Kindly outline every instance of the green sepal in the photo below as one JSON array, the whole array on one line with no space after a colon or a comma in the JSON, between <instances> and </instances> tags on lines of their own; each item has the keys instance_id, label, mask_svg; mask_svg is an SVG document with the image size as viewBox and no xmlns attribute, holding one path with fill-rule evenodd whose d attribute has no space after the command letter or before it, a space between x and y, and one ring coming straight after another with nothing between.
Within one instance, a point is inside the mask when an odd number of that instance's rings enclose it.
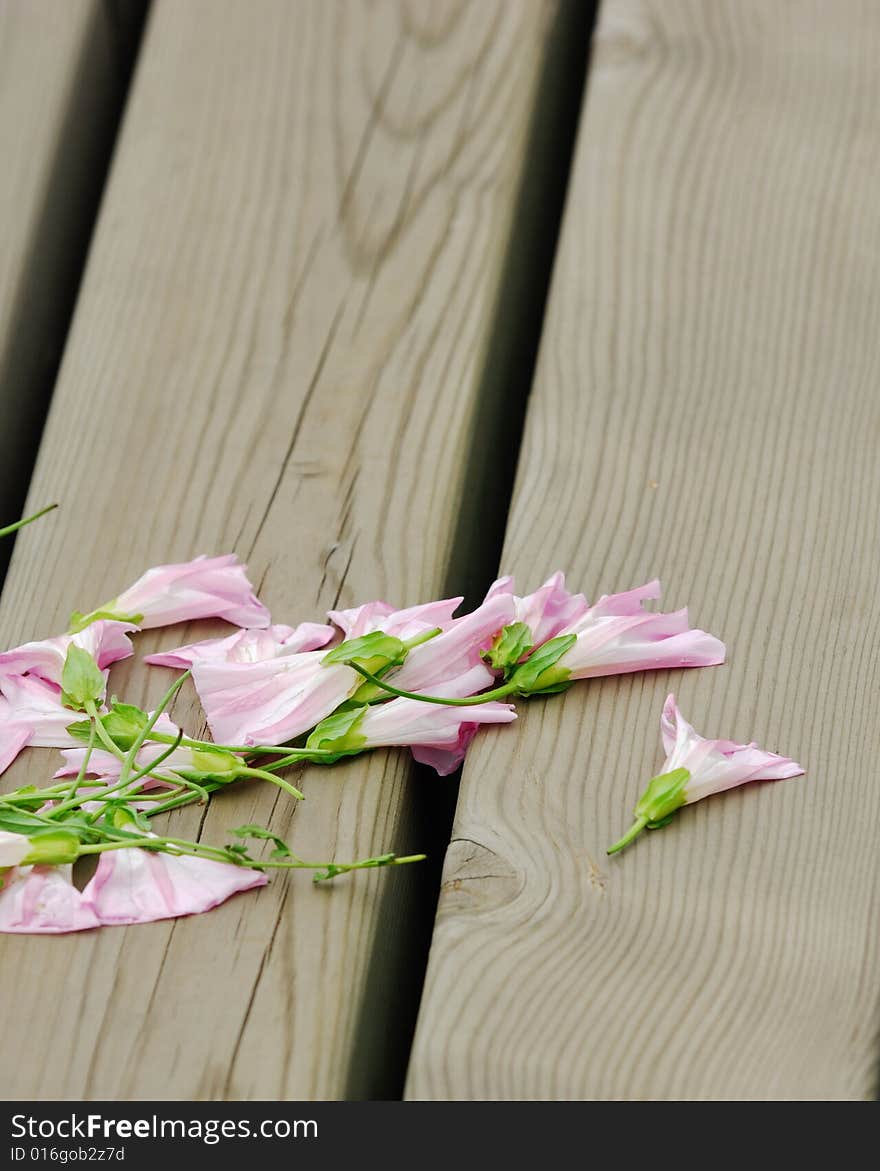
<instances>
[{"instance_id":1,"label":"green sepal","mask_svg":"<svg viewBox=\"0 0 880 1171\"><path fill-rule=\"evenodd\" d=\"M119 621L139 626L143 620L143 614L126 614L112 609L113 603L109 603L105 606L88 613L84 613L77 610L72 611L69 621L68 632L74 634L80 632L96 621L101 620Z\"/></svg>"},{"instance_id":2,"label":"green sepal","mask_svg":"<svg viewBox=\"0 0 880 1171\"><path fill-rule=\"evenodd\" d=\"M379 631L375 631L359 637L347 640L327 653L322 660L323 665L355 663L374 675L393 666L403 664L409 648L399 639Z\"/></svg>"},{"instance_id":3,"label":"green sepal","mask_svg":"<svg viewBox=\"0 0 880 1171\"><path fill-rule=\"evenodd\" d=\"M150 824L147 816L122 798L116 799L111 799L104 802L101 816L95 824L104 826L115 831L121 830L125 831L133 827L138 830L138 837L150 832Z\"/></svg>"},{"instance_id":4,"label":"green sepal","mask_svg":"<svg viewBox=\"0 0 880 1171\"><path fill-rule=\"evenodd\" d=\"M127 752L146 727L150 717L146 712L134 705L121 703L114 699L111 703L110 710L99 717L102 725L109 737L121 751ZM67 726L68 733L81 742L88 742L91 734L91 721L79 721Z\"/></svg>"},{"instance_id":5,"label":"green sepal","mask_svg":"<svg viewBox=\"0 0 880 1171\"><path fill-rule=\"evenodd\" d=\"M332 714L316 726L306 741L305 749L323 749L322 755L315 760L321 763L333 763L341 757L355 754L363 750L367 743L366 737L356 731L368 709L364 706ZM327 755L328 751L334 755Z\"/></svg>"},{"instance_id":6,"label":"green sepal","mask_svg":"<svg viewBox=\"0 0 880 1171\"><path fill-rule=\"evenodd\" d=\"M263 827L255 825L244 825L227 831L233 835L243 839L253 839L269 841L273 843L275 847L270 856L274 860L292 857L292 852L284 840ZM245 857L249 857L246 848L242 845L233 844L227 848Z\"/></svg>"},{"instance_id":7,"label":"green sepal","mask_svg":"<svg viewBox=\"0 0 880 1171\"><path fill-rule=\"evenodd\" d=\"M482 653L481 657L492 669L509 673L533 647L532 632L529 626L522 622L515 622L504 627L496 637L491 647Z\"/></svg>"},{"instance_id":8,"label":"green sepal","mask_svg":"<svg viewBox=\"0 0 880 1171\"><path fill-rule=\"evenodd\" d=\"M30 850L22 860L21 865L55 865L71 863L78 859L81 842L79 836L68 829L44 829L30 836Z\"/></svg>"},{"instance_id":9,"label":"green sepal","mask_svg":"<svg viewBox=\"0 0 880 1171\"><path fill-rule=\"evenodd\" d=\"M511 681L520 695L551 694L563 690L569 685L571 672L568 668L557 666L558 661L576 642L576 634L566 634L550 640L537 650L512 673Z\"/></svg>"},{"instance_id":10,"label":"green sepal","mask_svg":"<svg viewBox=\"0 0 880 1171\"><path fill-rule=\"evenodd\" d=\"M106 685L104 677L92 655L72 642L68 649L61 677L62 703L73 710L84 710L87 704L100 702L104 695Z\"/></svg>"},{"instance_id":11,"label":"green sepal","mask_svg":"<svg viewBox=\"0 0 880 1171\"><path fill-rule=\"evenodd\" d=\"M635 808L636 818L645 822L647 828L655 829L667 824L677 810L686 803L686 788L692 774L685 768L678 768L655 777L649 783Z\"/></svg>"}]
</instances>

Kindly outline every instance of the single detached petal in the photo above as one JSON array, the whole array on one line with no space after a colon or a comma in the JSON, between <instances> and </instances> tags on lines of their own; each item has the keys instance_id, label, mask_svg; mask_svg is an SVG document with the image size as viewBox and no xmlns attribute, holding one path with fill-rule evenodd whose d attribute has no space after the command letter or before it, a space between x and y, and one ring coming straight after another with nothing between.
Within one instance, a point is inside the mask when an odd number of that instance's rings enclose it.
<instances>
[{"instance_id":1,"label":"single detached petal","mask_svg":"<svg viewBox=\"0 0 880 1171\"><path fill-rule=\"evenodd\" d=\"M153 567L106 607L120 614L140 614L142 628L150 628L203 618L219 618L243 627L267 627L270 623L269 613L254 595L253 588L246 575L246 569L233 554L210 558L202 555L189 562Z\"/></svg>"},{"instance_id":2,"label":"single detached petal","mask_svg":"<svg viewBox=\"0 0 880 1171\"><path fill-rule=\"evenodd\" d=\"M193 669L193 678L215 742L236 745L281 744L311 729L352 695L364 681L358 673L344 664L322 665L322 652L306 652L254 663L197 662Z\"/></svg>"},{"instance_id":3,"label":"single detached petal","mask_svg":"<svg viewBox=\"0 0 880 1171\"><path fill-rule=\"evenodd\" d=\"M662 773L685 767L691 775L685 791L687 804L692 802L750 781L787 779L804 774L804 769L792 759L760 749L755 743L743 744L721 739L707 739L697 734L679 711L674 695L670 694L666 700L661 719L661 732L667 756Z\"/></svg>"},{"instance_id":4,"label":"single detached petal","mask_svg":"<svg viewBox=\"0 0 880 1171\"><path fill-rule=\"evenodd\" d=\"M383 601L375 601L347 610L333 610L328 612L328 618L341 629L346 640L362 636L375 631L380 631L405 641L438 627L444 630L450 626L453 614L463 600L462 596L418 605L400 610Z\"/></svg>"},{"instance_id":5,"label":"single detached petal","mask_svg":"<svg viewBox=\"0 0 880 1171\"><path fill-rule=\"evenodd\" d=\"M446 631L411 651L399 671L387 677L389 682L399 689L415 692L443 694L438 689L442 684L454 681L466 675L472 682L473 690L467 693L472 695L494 685L495 677L482 661L481 652L489 647L502 628L515 620L515 606L513 594L498 593L485 601L473 612L453 621Z\"/></svg>"},{"instance_id":6,"label":"single detached petal","mask_svg":"<svg viewBox=\"0 0 880 1171\"><path fill-rule=\"evenodd\" d=\"M96 873L83 892L99 923L106 925L121 925L141 923L203 912L223 902L235 893L265 885L265 874L252 869L200 858L176 856L133 847L101 853Z\"/></svg>"},{"instance_id":7,"label":"single detached petal","mask_svg":"<svg viewBox=\"0 0 880 1171\"><path fill-rule=\"evenodd\" d=\"M272 625L264 629L244 629L224 638L204 640L168 651L146 656L145 661L150 664L186 669L198 662L258 662L285 655L314 650L324 646L334 637L335 631L329 624L303 623L294 628L284 625Z\"/></svg>"},{"instance_id":8,"label":"single detached petal","mask_svg":"<svg viewBox=\"0 0 880 1171\"><path fill-rule=\"evenodd\" d=\"M57 866L31 866L17 868L0 877L0 932L22 934L54 934L84 930L100 926L99 921L87 898L73 885L70 865Z\"/></svg>"},{"instance_id":9,"label":"single detached petal","mask_svg":"<svg viewBox=\"0 0 880 1171\"><path fill-rule=\"evenodd\" d=\"M515 608L515 621L524 623L532 630L533 647L538 648L581 619L590 608L584 594L571 594L566 588L563 572L556 571L537 591L523 597L516 596L514 578L502 577L492 584L486 596L487 600L502 594L509 594L513 596Z\"/></svg>"},{"instance_id":10,"label":"single detached petal","mask_svg":"<svg viewBox=\"0 0 880 1171\"><path fill-rule=\"evenodd\" d=\"M659 597L659 582L655 581L634 590L603 597L569 628L559 633L575 633L577 642L560 658L558 666L569 669L572 680L663 668L709 666L723 663L726 651L723 642L704 631L689 628L687 609L671 613L655 613L642 610L643 601Z\"/></svg>"},{"instance_id":11,"label":"single detached petal","mask_svg":"<svg viewBox=\"0 0 880 1171\"><path fill-rule=\"evenodd\" d=\"M68 634L28 643L0 654L0 680L9 676L29 674L59 686L68 648L73 644L87 651L95 660L100 668L106 671L113 663L130 656L133 652L129 634L139 628L129 623L105 620L98 620L77 634Z\"/></svg>"}]
</instances>

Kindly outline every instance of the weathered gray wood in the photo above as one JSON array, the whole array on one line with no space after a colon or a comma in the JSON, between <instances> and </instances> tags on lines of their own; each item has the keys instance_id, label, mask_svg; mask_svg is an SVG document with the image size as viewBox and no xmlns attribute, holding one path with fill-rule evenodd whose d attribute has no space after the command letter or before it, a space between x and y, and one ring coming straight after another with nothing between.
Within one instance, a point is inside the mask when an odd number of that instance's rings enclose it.
<instances>
[{"instance_id":1,"label":"weathered gray wood","mask_svg":"<svg viewBox=\"0 0 880 1171\"><path fill-rule=\"evenodd\" d=\"M24 498L44 416L75 296L77 281L124 92L130 38L120 34L119 22L133 7L95 0L0 0L0 329L0 524L15 520ZM0 573L6 566L6 546L0 552Z\"/></svg>"},{"instance_id":2,"label":"weathered gray wood","mask_svg":"<svg viewBox=\"0 0 880 1171\"><path fill-rule=\"evenodd\" d=\"M436 595L444 586L475 441L474 419L519 183L527 163L526 131L557 6L534 2L408 3L158 1L153 8L30 499L60 498L64 511L20 541L2 600L2 643L63 629L71 606L97 603L151 564L232 548L242 555L277 621L315 619L326 609L384 595L403 604ZM385 1093L412 923L412 871L376 872L317 891L299 874L195 919L58 939L5 938L0 949L5 980L17 990L0 1011L4 1043L20 1056L0 1077L5 1097L320 1097ZM351 857L387 849L418 850L409 768L402 752L301 776L308 800L297 812L264 788L244 789L172 819L181 832L221 841L227 826L268 819L303 852ZM150 704L168 684L168 673L128 664L114 674L117 693ZM50 755L34 751L10 780L45 782ZM140 638L139 651L173 645L200 632L191 627ZM194 732L200 727L195 701L187 697L173 713Z\"/></svg>"},{"instance_id":3,"label":"weathered gray wood","mask_svg":"<svg viewBox=\"0 0 880 1171\"><path fill-rule=\"evenodd\" d=\"M661 575L668 609L689 603L697 623L728 639L730 663L722 668L598 681L526 707L518 724L479 739L466 766L408 1084L411 1098L862 1098L874 1087L880 953L878 829L880 825L877 576L880 515L880 340L880 205L876 197L880 160L880 8L868 2L767 4L738 0L608 0L601 11L578 148L503 562L531 588L558 565L592 597ZM657 726L664 695L673 688L696 728L790 753L808 767L805 779L746 789L704 802L611 861L603 856L662 757Z\"/></svg>"}]
</instances>

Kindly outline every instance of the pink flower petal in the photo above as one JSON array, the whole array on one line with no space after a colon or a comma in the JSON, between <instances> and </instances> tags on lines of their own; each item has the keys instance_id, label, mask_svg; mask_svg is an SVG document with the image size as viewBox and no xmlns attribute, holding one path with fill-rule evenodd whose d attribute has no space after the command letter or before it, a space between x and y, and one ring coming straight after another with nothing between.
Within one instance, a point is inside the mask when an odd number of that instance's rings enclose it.
<instances>
[{"instance_id":1,"label":"pink flower petal","mask_svg":"<svg viewBox=\"0 0 880 1171\"><path fill-rule=\"evenodd\" d=\"M662 772L669 772L677 768L685 768L692 774L686 788L686 803L692 803L705 797L751 781L788 779L804 774L804 769L792 759L762 750L755 743L741 744L727 740L704 738L698 734L679 712L674 695L670 694L665 703L661 720L661 732L667 756Z\"/></svg>"},{"instance_id":2,"label":"pink flower petal","mask_svg":"<svg viewBox=\"0 0 880 1171\"><path fill-rule=\"evenodd\" d=\"M422 604L399 610L385 602L375 601L351 609L328 611L328 617L342 630L345 640L356 638L375 631L380 631L405 641L438 627L446 630L452 621L452 616L463 600L462 596Z\"/></svg>"},{"instance_id":3,"label":"pink flower petal","mask_svg":"<svg viewBox=\"0 0 880 1171\"><path fill-rule=\"evenodd\" d=\"M311 729L352 695L364 680L351 667L341 664L322 665L322 652L308 652L256 663L200 662L193 667L193 678L213 736L218 743L247 745L283 743Z\"/></svg>"},{"instance_id":4,"label":"pink flower petal","mask_svg":"<svg viewBox=\"0 0 880 1171\"><path fill-rule=\"evenodd\" d=\"M495 676L481 661L481 652L489 647L502 628L515 620L515 605L513 596L506 593L499 593L484 602L473 612L453 621L446 631L427 642L413 649L400 669L388 678L388 682L400 689L414 692L437 693L438 686L467 674L473 680L474 690L468 694L475 694L495 684Z\"/></svg>"},{"instance_id":5,"label":"pink flower petal","mask_svg":"<svg viewBox=\"0 0 880 1171\"><path fill-rule=\"evenodd\" d=\"M59 686L68 648L73 644L87 651L104 671L112 664L131 655L133 651L128 634L139 629L129 623L105 620L98 620L77 634L68 634L28 643L0 654L0 679L13 675L30 674Z\"/></svg>"},{"instance_id":6,"label":"pink flower petal","mask_svg":"<svg viewBox=\"0 0 880 1171\"><path fill-rule=\"evenodd\" d=\"M100 926L99 920L89 902L71 881L71 866L22 867L8 872L0 894L0 932L23 934L53 934L78 931Z\"/></svg>"},{"instance_id":7,"label":"pink flower petal","mask_svg":"<svg viewBox=\"0 0 880 1171\"><path fill-rule=\"evenodd\" d=\"M204 912L223 902L235 893L264 885L267 881L264 874L256 870L200 858L175 856L134 847L101 853L97 871L83 893L99 922L105 925L127 925Z\"/></svg>"},{"instance_id":8,"label":"pink flower petal","mask_svg":"<svg viewBox=\"0 0 880 1171\"><path fill-rule=\"evenodd\" d=\"M614 595L604 596L564 633L576 633L577 641L561 658L558 665L570 670L572 680L665 668L709 666L723 663L726 651L723 642L703 631L689 629L687 609L669 613L655 613L642 610L643 601L659 597L659 582L654 581L637 589Z\"/></svg>"},{"instance_id":9,"label":"pink flower petal","mask_svg":"<svg viewBox=\"0 0 880 1171\"><path fill-rule=\"evenodd\" d=\"M263 629L243 629L225 638L205 640L145 657L146 663L184 669L192 666L197 662L259 662L287 654L299 653L324 647L334 636L333 626L313 623L302 623L295 629L285 625L273 625Z\"/></svg>"},{"instance_id":10,"label":"pink flower petal","mask_svg":"<svg viewBox=\"0 0 880 1171\"><path fill-rule=\"evenodd\" d=\"M141 614L141 628L150 628L203 618L219 618L243 627L267 627L270 622L269 613L256 597L246 574L246 569L233 554L210 558L203 555L185 563L158 566L150 569L106 607L122 614Z\"/></svg>"}]
</instances>

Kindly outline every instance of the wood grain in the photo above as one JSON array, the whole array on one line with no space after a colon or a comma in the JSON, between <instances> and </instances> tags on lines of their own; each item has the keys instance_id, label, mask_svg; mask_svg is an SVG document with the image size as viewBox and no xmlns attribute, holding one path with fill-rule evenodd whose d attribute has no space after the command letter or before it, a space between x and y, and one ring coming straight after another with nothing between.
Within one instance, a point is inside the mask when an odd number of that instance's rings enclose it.
<instances>
[{"instance_id":1,"label":"wood grain","mask_svg":"<svg viewBox=\"0 0 880 1171\"><path fill-rule=\"evenodd\" d=\"M662 576L667 610L689 603L695 623L723 636L731 649L726 667L582 683L562 698L528 704L516 726L478 740L465 770L408 1083L410 1098L862 1098L871 1094L877 1067L877 1002L880 983L880 795L875 764L880 749L880 629L876 599L880 505L880 342L880 208L876 196L880 167L880 9L870 3L763 3L740 0L606 0L600 14L575 166L502 563L531 589L558 565L592 597ZM611 861L603 851L629 823L630 808L662 760L658 723L664 695L674 689L688 718L705 734L755 741L798 758L808 769L804 780L752 787L704 802Z\"/></svg>"},{"instance_id":2,"label":"wood grain","mask_svg":"<svg viewBox=\"0 0 880 1171\"><path fill-rule=\"evenodd\" d=\"M117 33L118 4L96 0L0 0L0 252L0 514L4 524L18 516L33 464L40 429L60 357L105 164L124 91L126 48ZM0 555L5 570L6 546Z\"/></svg>"},{"instance_id":3,"label":"wood grain","mask_svg":"<svg viewBox=\"0 0 880 1171\"><path fill-rule=\"evenodd\" d=\"M161 0L154 4L30 499L59 498L64 512L19 543L2 602L2 642L63 630L69 609L113 594L147 566L207 552L238 551L277 621L318 619L327 608L381 596L405 605L435 595L445 584L472 451L474 410L526 149L526 132L556 5L530 2L416 3ZM414 867L315 890L305 875L291 876L200 918L58 939L5 938L0 949L6 982L17 990L0 1011L4 1043L21 1056L0 1077L5 1097L168 1098L317 1098L385 1093L409 954ZM244 789L173 819L180 833L222 841L227 826L267 819L302 852L352 858L387 849L416 850L412 774L402 752L300 776L308 800L298 812L263 788ZM169 683L168 672L127 664L113 678L117 692L149 705ZM142 652L209 633L204 624L139 639ZM10 779L45 781L49 756L35 751ZM203 727L189 696L173 712L193 732Z\"/></svg>"}]
</instances>

